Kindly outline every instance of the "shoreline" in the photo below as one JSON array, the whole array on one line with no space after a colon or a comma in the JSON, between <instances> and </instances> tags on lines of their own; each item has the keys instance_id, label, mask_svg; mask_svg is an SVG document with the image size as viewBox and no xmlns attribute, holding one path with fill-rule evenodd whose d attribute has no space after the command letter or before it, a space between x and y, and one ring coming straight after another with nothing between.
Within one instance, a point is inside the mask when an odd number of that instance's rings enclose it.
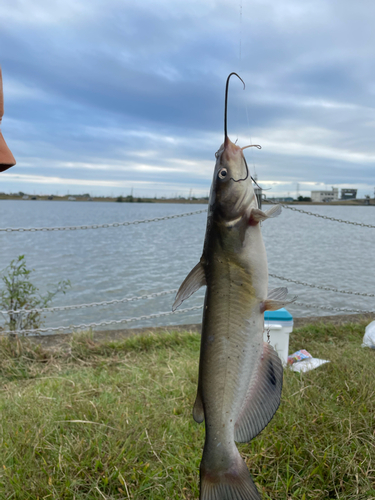
<instances>
[{"instance_id":1,"label":"shoreline","mask_svg":"<svg viewBox=\"0 0 375 500\"><path fill-rule=\"evenodd\" d=\"M107 330L93 330L93 340L100 343L104 342L119 341L133 336L147 334L155 334L176 331L186 331L200 333L201 329L201 323L197 324L169 325L165 326ZM294 318L293 330L312 324L331 324L340 325L350 323L358 323L366 321L370 322L375 319L375 313L367 314L354 314L336 315L314 316ZM72 336L72 332L65 334L59 334L39 336L25 336L28 340L44 348L55 350L65 346Z\"/></svg>"},{"instance_id":2,"label":"shoreline","mask_svg":"<svg viewBox=\"0 0 375 500\"><path fill-rule=\"evenodd\" d=\"M187 199L185 198L173 198L169 199L157 198L148 198L134 197L132 201L126 199L126 196L120 201L115 197L97 197L89 198L77 195L74 200L69 200L69 195L65 196L54 196L49 198L48 195L29 195L28 200L23 200L20 196L12 195L0 194L0 201L6 200L27 201L45 201L82 202L135 203L146 203L169 204L208 205L208 198ZM330 202L317 202L295 201L281 201L277 203L288 205L321 206L375 206L375 199L355 199L353 200L341 200ZM262 204L272 204L276 203L273 200L262 199Z\"/></svg>"}]
</instances>

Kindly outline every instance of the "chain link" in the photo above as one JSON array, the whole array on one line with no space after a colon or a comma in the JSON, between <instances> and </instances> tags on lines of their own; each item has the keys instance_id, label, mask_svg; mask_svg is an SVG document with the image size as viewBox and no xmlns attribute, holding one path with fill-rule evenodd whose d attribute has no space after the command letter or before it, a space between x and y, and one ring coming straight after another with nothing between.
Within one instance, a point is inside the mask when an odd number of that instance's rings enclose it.
<instances>
[{"instance_id":1,"label":"chain link","mask_svg":"<svg viewBox=\"0 0 375 500\"><path fill-rule=\"evenodd\" d=\"M173 219L199 214L207 212L207 209L202 209L197 211L150 219L112 223L88 225L76 226L48 227L26 228L0 228L0 232L39 232L77 230L96 229L127 226ZM350 221L327 216L289 206L284 204L280 204L284 208L327 220L353 225L361 227L375 228L375 225L368 224ZM279 204L279 203L267 199L267 202L274 204Z\"/></svg>"},{"instance_id":2,"label":"chain link","mask_svg":"<svg viewBox=\"0 0 375 500\"><path fill-rule=\"evenodd\" d=\"M40 231L44 232L53 231L80 230L119 227L134 225L145 223L155 222L173 219L195 215L202 213L207 212L207 209L203 209L197 211L174 215L149 219L130 221L121 222L117 223L97 224L91 225L73 226L51 227L23 228L0 228L0 231L7 232L36 232Z\"/></svg>"},{"instance_id":3,"label":"chain link","mask_svg":"<svg viewBox=\"0 0 375 500\"><path fill-rule=\"evenodd\" d=\"M276 202L269 199L265 200L272 204L280 204L282 207L293 211L302 213L327 220L358 226L362 227L375 228L375 225L366 224L357 222L349 221L328 216L319 214L313 212L307 211Z\"/></svg>"},{"instance_id":4,"label":"chain link","mask_svg":"<svg viewBox=\"0 0 375 500\"><path fill-rule=\"evenodd\" d=\"M66 326L43 328L28 330L15 330L6 333L25 335L26 334L31 334L51 332L57 332L78 329L87 329L95 327L112 325L125 324L138 321L163 317L181 313L185 313L199 310L203 308L203 305L184 309L180 309L176 311L163 312L149 315L145 315L138 317L127 318L119 320L113 320L96 323L83 324ZM317 304L309 304L297 301L290 305L295 305L310 308L315 308L328 311L343 312L350 312L362 314L370 313L374 314L375 311L369 311L356 309L342 308L336 308L329 306L325 306Z\"/></svg>"},{"instance_id":5,"label":"chain link","mask_svg":"<svg viewBox=\"0 0 375 500\"><path fill-rule=\"evenodd\" d=\"M179 289L172 289L164 291L121 299L116 299L109 301L105 301L73 305L63 306L58 306L47 308L24 309L16 310L0 310L0 314L6 315L7 314L22 314L41 313L58 311L82 309L87 308L105 306L154 298L176 293ZM375 294L364 293L355 291L337 289L332 287L322 286L288 278L271 273L269 273L269 276L280 280L305 286L333 292L353 295L374 298Z\"/></svg>"},{"instance_id":6,"label":"chain link","mask_svg":"<svg viewBox=\"0 0 375 500\"><path fill-rule=\"evenodd\" d=\"M353 295L367 297L375 297L375 294L372 294L347 290L343 290L331 287L324 286L312 284L280 276L270 273L269 272L269 276L281 280L293 283L298 284L312 288L315 288L327 291L331 291L333 292Z\"/></svg>"},{"instance_id":7,"label":"chain link","mask_svg":"<svg viewBox=\"0 0 375 500\"><path fill-rule=\"evenodd\" d=\"M185 313L199 310L203 308L202 305L171 312L165 312L137 317L127 318L119 320L113 320L96 323L83 324L57 327L44 328L29 330L18 330L7 332L13 334L21 334L19 335L53 332L57 332L78 329L86 329L96 327L123 324L144 320L158 318L180 313ZM295 305L310 308L315 308L328 311L341 312L349 312L363 314L369 313L374 314L374 310L370 311L346 308L336 308L329 306L325 306L317 304L309 304L297 301L290 305Z\"/></svg>"},{"instance_id":8,"label":"chain link","mask_svg":"<svg viewBox=\"0 0 375 500\"><path fill-rule=\"evenodd\" d=\"M135 296L127 298L120 299L116 299L109 301L96 302L92 303L82 304L63 306L58 306L47 308L25 309L2 311L0 311L0 314L23 314L40 313L58 311L77 309L81 309L100 306L110 305L129 302L163 296L169 294L176 293L179 289L172 289L165 291L157 292L150 294L139 296Z\"/></svg>"},{"instance_id":9,"label":"chain link","mask_svg":"<svg viewBox=\"0 0 375 500\"><path fill-rule=\"evenodd\" d=\"M295 305L308 308L327 310L325 311L345 312L349 312L363 314L367 314L369 313L374 314L375 310L363 310L359 309L341 308L337 308L330 306L326 306L318 304L309 303L305 303L297 301L295 301L289 305L291 306Z\"/></svg>"},{"instance_id":10,"label":"chain link","mask_svg":"<svg viewBox=\"0 0 375 500\"><path fill-rule=\"evenodd\" d=\"M87 329L95 327L122 324L144 320L151 319L168 316L181 313L185 313L202 309L204 307L202 306L196 306L189 308L176 310L176 311L165 312L137 317L128 318L117 320L113 320L96 323L84 324L65 326L45 328L34 329L30 330L19 330L9 331L5 333L12 334L20 334L20 335L41 333L52 332L56 332L79 329Z\"/></svg>"}]
</instances>

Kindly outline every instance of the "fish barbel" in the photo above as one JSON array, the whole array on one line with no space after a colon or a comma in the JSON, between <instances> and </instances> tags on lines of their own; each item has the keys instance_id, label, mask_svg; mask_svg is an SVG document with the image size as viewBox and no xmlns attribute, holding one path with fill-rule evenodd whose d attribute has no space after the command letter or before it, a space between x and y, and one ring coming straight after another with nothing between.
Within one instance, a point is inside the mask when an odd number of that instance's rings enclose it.
<instances>
[{"instance_id":1,"label":"fish barbel","mask_svg":"<svg viewBox=\"0 0 375 500\"><path fill-rule=\"evenodd\" d=\"M234 442L249 442L269 423L279 406L282 387L283 369L281 361L272 347L263 341L264 319L263 314L265 310L276 310L286 304L287 288L274 289L267 297L268 273L266 253L261 233L260 222L278 215L282 209L278 205L263 213L259 208L242 148L231 142L227 135L226 116L229 78L237 73L233 73L227 78L225 106L225 140L216 154L216 162L211 189L206 233L202 257L184 281L177 294L173 310L203 285L207 285L203 315L198 388L192 416L199 424L205 420L206 435L200 470L200 500L257 500L261 498L244 461Z\"/></svg>"}]
</instances>

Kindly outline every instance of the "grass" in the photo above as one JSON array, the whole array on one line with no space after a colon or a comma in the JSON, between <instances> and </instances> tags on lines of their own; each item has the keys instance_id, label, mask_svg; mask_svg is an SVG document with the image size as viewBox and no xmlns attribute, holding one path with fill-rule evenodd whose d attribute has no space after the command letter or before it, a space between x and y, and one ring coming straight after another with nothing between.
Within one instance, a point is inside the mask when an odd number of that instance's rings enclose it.
<instances>
[{"instance_id":1,"label":"grass","mask_svg":"<svg viewBox=\"0 0 375 500\"><path fill-rule=\"evenodd\" d=\"M198 335L186 332L136 337L120 342L96 344L89 333L75 336L65 349L54 352L45 351L29 342L3 339L0 343L0 376L2 380L0 395L0 498L20 500L64 499L68 500L139 499L198 499L198 472L204 438L204 425L195 424L191 416L197 381L197 368L200 339ZM286 369L281 406L268 427L252 442L239 448L264 499L280 500L375 499L375 395L374 372L375 350L360 348L365 324L312 325L293 331L290 352L301 348L332 362L302 375Z\"/></svg>"}]
</instances>

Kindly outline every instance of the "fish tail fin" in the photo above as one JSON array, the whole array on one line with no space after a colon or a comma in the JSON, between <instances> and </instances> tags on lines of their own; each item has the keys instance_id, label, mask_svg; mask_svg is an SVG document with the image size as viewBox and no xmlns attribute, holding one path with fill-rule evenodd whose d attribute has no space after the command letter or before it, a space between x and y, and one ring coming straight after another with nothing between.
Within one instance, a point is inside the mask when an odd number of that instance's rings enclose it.
<instances>
[{"instance_id":1,"label":"fish tail fin","mask_svg":"<svg viewBox=\"0 0 375 500\"><path fill-rule=\"evenodd\" d=\"M205 451L203 455L200 471L200 500L261 500L261 497L255 485L244 461L241 457L236 447L236 454L234 459L230 460L231 463L227 469L219 469L205 467Z\"/></svg>"}]
</instances>

